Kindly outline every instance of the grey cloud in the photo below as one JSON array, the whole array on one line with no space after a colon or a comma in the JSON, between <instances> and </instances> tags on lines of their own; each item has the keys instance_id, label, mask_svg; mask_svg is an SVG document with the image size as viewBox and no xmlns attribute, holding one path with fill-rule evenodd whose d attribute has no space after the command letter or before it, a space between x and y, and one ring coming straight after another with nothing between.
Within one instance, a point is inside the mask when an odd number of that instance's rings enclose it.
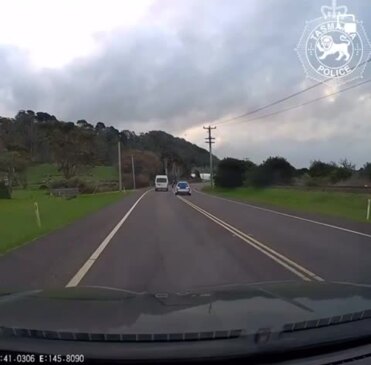
<instances>
[{"instance_id":1,"label":"grey cloud","mask_svg":"<svg viewBox=\"0 0 371 365\"><path fill-rule=\"evenodd\" d=\"M10 110L27 108L46 111L66 120L86 119L94 123L100 121L122 128L130 128L141 131L154 127L176 133L180 133L187 128L256 108L278 98L299 90L304 79L303 69L294 51L305 25L305 21L319 16L320 7L327 1L302 1L292 0L248 1L242 0L176 1L162 0L154 3L143 23L128 31L119 29L109 34L98 34L101 50L87 58L77 60L60 70L41 70L36 72L22 65L22 54L17 55L17 62L9 62L9 50L3 48L0 54L0 69L8 76L0 80L0 93L7 89L12 98L2 103ZM356 96L367 92L362 88L340 97L333 103L319 103L273 118L275 122L335 124L346 118L356 120L364 126L363 114L367 111L356 100ZM281 136L267 142L248 141L257 149L256 158L263 158L277 150L302 163L314 158L313 146L316 142L298 142L292 137L286 139ZM237 125L233 142L224 145L216 151L222 156L230 154L243 155L246 141L238 132L244 127L244 123ZM338 137L325 143L319 140L316 149L329 156L336 155L343 156L343 141ZM367 2L357 1L347 5L362 16L368 32L371 36L371 17L367 12ZM362 139L357 146L350 146L348 150L350 156L362 160L359 150L363 148L363 159L367 159L367 143ZM321 87L286 104L291 105L321 95L325 90ZM358 138L360 131L355 128L349 138ZM265 133L269 135L272 127L271 123L265 123L267 127ZM371 74L369 66L366 76ZM303 156L298 158L298 150ZM278 106L271 110L283 108Z\"/></svg>"}]
</instances>

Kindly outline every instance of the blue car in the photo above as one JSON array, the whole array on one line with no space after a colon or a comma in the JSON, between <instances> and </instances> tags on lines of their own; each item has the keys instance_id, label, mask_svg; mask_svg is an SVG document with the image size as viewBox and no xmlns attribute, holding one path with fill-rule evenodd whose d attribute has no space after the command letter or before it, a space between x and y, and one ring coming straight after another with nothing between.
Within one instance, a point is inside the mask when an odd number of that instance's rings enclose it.
<instances>
[{"instance_id":1,"label":"blue car","mask_svg":"<svg viewBox=\"0 0 371 365\"><path fill-rule=\"evenodd\" d=\"M175 190L175 195L191 195L191 188L187 181L181 181L177 183Z\"/></svg>"}]
</instances>

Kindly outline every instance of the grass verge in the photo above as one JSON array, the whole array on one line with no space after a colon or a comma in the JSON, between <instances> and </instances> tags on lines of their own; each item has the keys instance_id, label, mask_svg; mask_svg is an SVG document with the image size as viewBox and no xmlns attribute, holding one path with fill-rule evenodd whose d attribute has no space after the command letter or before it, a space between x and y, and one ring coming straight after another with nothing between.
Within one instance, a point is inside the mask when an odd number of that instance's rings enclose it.
<instances>
[{"instance_id":1,"label":"grass verge","mask_svg":"<svg viewBox=\"0 0 371 365\"><path fill-rule=\"evenodd\" d=\"M85 195L81 195L74 199L68 200L61 198L52 197L46 194L45 191L21 190L13 192L13 199L7 200L0 200L0 253L3 253L22 244L66 225L74 221L121 199L126 193L113 192ZM35 212L35 202L38 203L42 226L39 228L37 224Z\"/></svg>"},{"instance_id":2,"label":"grass verge","mask_svg":"<svg viewBox=\"0 0 371 365\"><path fill-rule=\"evenodd\" d=\"M324 214L325 215L345 218L357 221L367 222L366 217L367 201L371 196L366 194L356 193L325 192L309 191L303 191L291 189L272 188L262 189L246 188L226 189L205 187L202 191L224 197L254 203L259 203L268 204L274 206L287 208L299 211Z\"/></svg>"}]
</instances>

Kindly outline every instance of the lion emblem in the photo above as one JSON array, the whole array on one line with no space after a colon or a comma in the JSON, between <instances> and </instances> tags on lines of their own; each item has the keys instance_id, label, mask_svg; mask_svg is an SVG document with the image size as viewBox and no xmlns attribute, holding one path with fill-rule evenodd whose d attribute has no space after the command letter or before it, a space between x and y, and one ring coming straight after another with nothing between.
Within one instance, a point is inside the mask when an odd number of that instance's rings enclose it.
<instances>
[{"instance_id":1,"label":"lion emblem","mask_svg":"<svg viewBox=\"0 0 371 365\"><path fill-rule=\"evenodd\" d=\"M343 58L345 58L345 61L348 61L350 57L349 50L350 41L343 35L339 36L342 43L335 43L331 35L323 35L317 43L317 48L323 54L318 59L322 60L328 57L329 55L338 54L336 60L339 61Z\"/></svg>"}]
</instances>

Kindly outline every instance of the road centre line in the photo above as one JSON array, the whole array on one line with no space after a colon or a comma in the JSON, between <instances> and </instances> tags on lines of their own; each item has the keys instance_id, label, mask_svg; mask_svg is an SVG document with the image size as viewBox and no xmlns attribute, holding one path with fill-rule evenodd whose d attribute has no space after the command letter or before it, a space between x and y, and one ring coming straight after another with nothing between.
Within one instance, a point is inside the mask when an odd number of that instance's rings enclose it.
<instances>
[{"instance_id":1,"label":"road centre line","mask_svg":"<svg viewBox=\"0 0 371 365\"><path fill-rule=\"evenodd\" d=\"M179 196L178 198L191 207L233 234L238 237L246 243L253 247L293 273L297 276L304 280L309 281L313 280L318 281L324 281L324 279L317 275L300 265L255 239L215 216L191 202Z\"/></svg>"},{"instance_id":2,"label":"road centre line","mask_svg":"<svg viewBox=\"0 0 371 365\"><path fill-rule=\"evenodd\" d=\"M249 203L226 198L217 196L212 194L208 194L200 191L194 188L193 190L197 193L218 199L223 200L237 204L247 206L256 209L284 216L291 218L316 224L343 231L354 234L366 237L371 238L371 234L369 234L357 231L334 225L297 216L277 211L272 209L260 207Z\"/></svg>"},{"instance_id":3,"label":"road centre line","mask_svg":"<svg viewBox=\"0 0 371 365\"><path fill-rule=\"evenodd\" d=\"M84 264L68 283L65 287L73 287L77 286L98 258L114 236L130 215L134 209L143 198L151 189L143 193L135 202L129 210L106 237L98 247Z\"/></svg>"}]
</instances>

